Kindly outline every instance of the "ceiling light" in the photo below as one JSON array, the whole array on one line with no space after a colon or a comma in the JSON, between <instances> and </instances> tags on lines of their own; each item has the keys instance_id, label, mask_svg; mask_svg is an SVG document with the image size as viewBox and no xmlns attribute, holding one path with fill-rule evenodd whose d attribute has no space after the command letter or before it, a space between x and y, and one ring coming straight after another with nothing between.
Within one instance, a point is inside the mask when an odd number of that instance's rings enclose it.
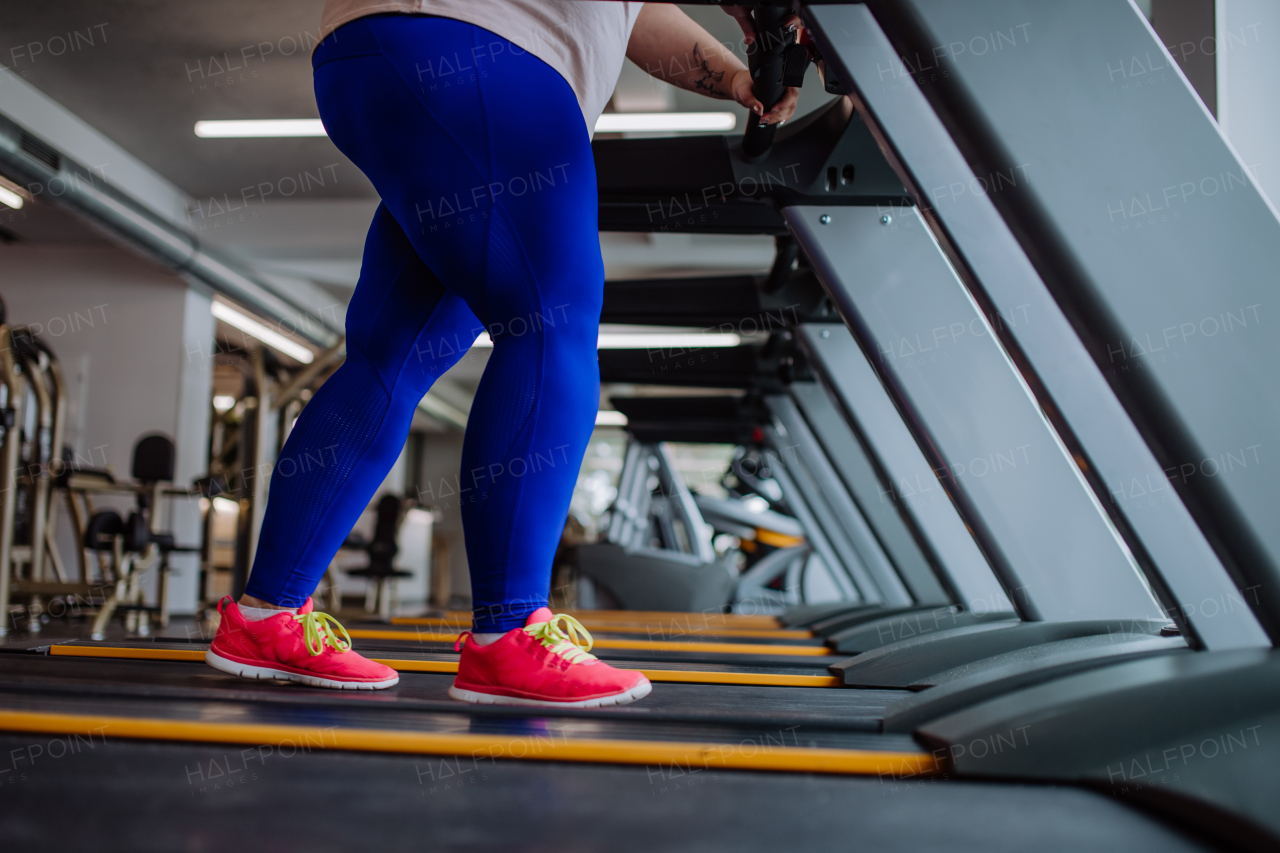
<instances>
[{"instance_id":1,"label":"ceiling light","mask_svg":"<svg viewBox=\"0 0 1280 853\"><path fill-rule=\"evenodd\" d=\"M204 138L294 137L322 137L327 135L321 119L271 119L269 120L231 120L197 121L194 128L196 136Z\"/></svg>"},{"instance_id":2,"label":"ceiling light","mask_svg":"<svg viewBox=\"0 0 1280 853\"><path fill-rule=\"evenodd\" d=\"M627 425L628 420L625 414L619 411L611 410L599 410L596 415L595 426L623 427Z\"/></svg>"},{"instance_id":3,"label":"ceiling light","mask_svg":"<svg viewBox=\"0 0 1280 853\"><path fill-rule=\"evenodd\" d=\"M216 411L223 414L233 408L236 404L236 397L228 395L218 395L213 397L212 403Z\"/></svg>"},{"instance_id":4,"label":"ceiling light","mask_svg":"<svg viewBox=\"0 0 1280 853\"><path fill-rule=\"evenodd\" d=\"M278 351L304 364L310 364L314 359L314 353L310 350L248 316L221 302L212 302L212 313L216 317Z\"/></svg>"},{"instance_id":5,"label":"ceiling light","mask_svg":"<svg viewBox=\"0 0 1280 853\"><path fill-rule=\"evenodd\" d=\"M616 333L601 333L598 339L598 349L689 349L735 347L741 345L741 337L734 333L642 333L638 334Z\"/></svg>"},{"instance_id":6,"label":"ceiling light","mask_svg":"<svg viewBox=\"0 0 1280 853\"><path fill-rule=\"evenodd\" d=\"M646 132L730 132L736 127L736 115L730 112L660 112L656 113L609 113L600 116L595 126L596 133Z\"/></svg>"},{"instance_id":7,"label":"ceiling light","mask_svg":"<svg viewBox=\"0 0 1280 853\"><path fill-rule=\"evenodd\" d=\"M594 129L598 133L652 132L730 132L736 127L736 115L730 112L659 112L655 113L611 113L600 116ZM320 119L266 119L262 120L204 120L195 122L195 135L202 138L258 138L321 137L328 135Z\"/></svg>"},{"instance_id":8,"label":"ceiling light","mask_svg":"<svg viewBox=\"0 0 1280 853\"><path fill-rule=\"evenodd\" d=\"M23 208L24 200L21 195L5 187L0 186L0 202L15 210Z\"/></svg>"},{"instance_id":9,"label":"ceiling light","mask_svg":"<svg viewBox=\"0 0 1280 853\"><path fill-rule=\"evenodd\" d=\"M742 344L742 337L735 333L599 333L597 349L687 349L735 347ZM490 348L494 345L487 333L482 333L471 346L478 348Z\"/></svg>"}]
</instances>

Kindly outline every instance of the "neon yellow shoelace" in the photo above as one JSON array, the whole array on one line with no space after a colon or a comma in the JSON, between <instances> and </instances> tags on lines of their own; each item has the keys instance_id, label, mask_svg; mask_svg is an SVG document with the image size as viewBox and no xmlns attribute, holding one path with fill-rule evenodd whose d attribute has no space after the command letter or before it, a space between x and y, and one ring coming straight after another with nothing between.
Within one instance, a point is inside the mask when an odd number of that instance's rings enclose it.
<instances>
[{"instance_id":1,"label":"neon yellow shoelace","mask_svg":"<svg viewBox=\"0 0 1280 853\"><path fill-rule=\"evenodd\" d=\"M574 618L566 614L558 614L548 621L527 626L523 630L538 640L554 653L566 659L571 663L581 663L598 658L588 653L594 642L589 632Z\"/></svg>"},{"instance_id":2,"label":"neon yellow shoelace","mask_svg":"<svg viewBox=\"0 0 1280 853\"><path fill-rule=\"evenodd\" d=\"M352 641L347 631L338 620L328 614L321 612L313 611L306 614L297 614L292 617L303 624L305 639L308 649L313 656L322 654L326 645L341 653L349 651L352 646ZM339 639L334 628L340 631L344 639Z\"/></svg>"}]
</instances>

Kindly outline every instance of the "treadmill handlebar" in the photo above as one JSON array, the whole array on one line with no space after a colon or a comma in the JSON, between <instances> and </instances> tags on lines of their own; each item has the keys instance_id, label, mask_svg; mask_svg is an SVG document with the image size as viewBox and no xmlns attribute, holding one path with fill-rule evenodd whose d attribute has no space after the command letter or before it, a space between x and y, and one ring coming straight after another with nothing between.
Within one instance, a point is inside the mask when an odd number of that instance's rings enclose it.
<instances>
[{"instance_id":1,"label":"treadmill handlebar","mask_svg":"<svg viewBox=\"0 0 1280 853\"><path fill-rule=\"evenodd\" d=\"M753 81L753 93L767 112L783 98L787 89L784 80L787 49L793 44L794 34L785 27L791 13L788 7L757 7L753 13L757 38L747 47L748 65ZM744 132L742 150L746 160L753 162L762 158L772 146L778 124L763 124L751 117Z\"/></svg>"}]
</instances>

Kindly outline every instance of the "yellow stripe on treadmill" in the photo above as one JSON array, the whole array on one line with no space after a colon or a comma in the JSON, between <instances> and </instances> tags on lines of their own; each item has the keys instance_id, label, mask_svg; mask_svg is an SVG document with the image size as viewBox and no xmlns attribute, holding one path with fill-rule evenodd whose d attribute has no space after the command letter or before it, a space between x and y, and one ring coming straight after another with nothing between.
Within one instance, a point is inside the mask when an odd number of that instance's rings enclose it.
<instances>
[{"instance_id":1,"label":"yellow stripe on treadmill","mask_svg":"<svg viewBox=\"0 0 1280 853\"><path fill-rule=\"evenodd\" d=\"M770 630L785 629L776 616L748 614L701 613L677 611L643 611L567 610L566 613L575 617L587 627L609 627L621 624L645 626L660 624L664 622L679 624L682 620L687 626L695 623L702 628L713 628L717 627ZM472 613L459 611L447 611L436 616L420 618L437 620L442 624L459 629L469 628L472 620ZM395 624L414 624L414 617L397 617L391 621Z\"/></svg>"},{"instance_id":2,"label":"yellow stripe on treadmill","mask_svg":"<svg viewBox=\"0 0 1280 853\"><path fill-rule=\"evenodd\" d=\"M750 629L728 628L695 628L685 629L675 625L667 626L647 624L629 624L623 623L595 626L584 622L584 626L596 633L646 633L652 636L663 637L696 636L719 637L744 637L770 639L810 639L814 636L812 631L801 629Z\"/></svg>"},{"instance_id":3,"label":"yellow stripe on treadmill","mask_svg":"<svg viewBox=\"0 0 1280 853\"><path fill-rule=\"evenodd\" d=\"M707 652L760 655L803 656L827 656L832 653L824 646L803 646L736 643L660 641L603 638L595 640L594 647L604 649L691 652ZM353 639L377 639L427 643L453 643L459 635L420 631L413 632L389 630L351 629L347 632Z\"/></svg>"},{"instance_id":4,"label":"yellow stripe on treadmill","mask_svg":"<svg viewBox=\"0 0 1280 853\"><path fill-rule=\"evenodd\" d=\"M372 658L375 662L383 664L401 672L427 672L453 674L457 672L459 665L457 661L425 661L398 659Z\"/></svg>"},{"instance_id":5,"label":"yellow stripe on treadmill","mask_svg":"<svg viewBox=\"0 0 1280 853\"><path fill-rule=\"evenodd\" d=\"M840 678L832 676L653 669L636 669L654 682L720 684L789 687L839 687L843 684ZM193 661L204 662L204 651L63 645L52 645L49 654L57 656ZM377 662L402 672L456 673L458 665L457 661L427 661L391 658L373 658ZM618 667L629 671L632 667Z\"/></svg>"},{"instance_id":6,"label":"yellow stripe on treadmill","mask_svg":"<svg viewBox=\"0 0 1280 853\"><path fill-rule=\"evenodd\" d=\"M48 653L53 656L93 657L123 659L205 661L205 650L128 648L100 646L52 645Z\"/></svg>"},{"instance_id":7,"label":"yellow stripe on treadmill","mask_svg":"<svg viewBox=\"0 0 1280 853\"><path fill-rule=\"evenodd\" d=\"M409 754L462 755L492 759L524 759L607 764L700 766L713 769L766 770L861 775L925 776L941 769L929 753L775 746L748 740L738 744L558 738L553 731L546 737L456 733L431 733L197 721L190 721L0 710L0 730L52 734L74 734L127 739L304 747L319 749Z\"/></svg>"},{"instance_id":8,"label":"yellow stripe on treadmill","mask_svg":"<svg viewBox=\"0 0 1280 853\"><path fill-rule=\"evenodd\" d=\"M776 616L743 614L699 613L675 611L599 611L591 610L581 611L569 610L568 613L581 621L587 619L597 622L656 622L682 618L686 620L693 619L707 626L720 625L726 627L758 628L767 629L782 627Z\"/></svg>"},{"instance_id":9,"label":"yellow stripe on treadmill","mask_svg":"<svg viewBox=\"0 0 1280 853\"><path fill-rule=\"evenodd\" d=\"M746 673L649 669L634 669L654 682L672 683L719 684L746 686L807 687L827 688L843 686L841 679L834 676L797 675L765 673ZM379 658L374 660L402 672L422 672L457 673L458 662L434 661L420 661ZM617 668L631 670L631 666Z\"/></svg>"},{"instance_id":10,"label":"yellow stripe on treadmill","mask_svg":"<svg viewBox=\"0 0 1280 853\"><path fill-rule=\"evenodd\" d=\"M779 627L780 623L776 616L768 615L729 613L710 613L686 611L597 610L578 610L570 609L563 611L580 619L586 618L605 620L665 619L683 617L693 617L705 622L735 623L745 627ZM446 619L468 621L473 617L470 611L445 611L439 615Z\"/></svg>"},{"instance_id":11,"label":"yellow stripe on treadmill","mask_svg":"<svg viewBox=\"0 0 1280 853\"><path fill-rule=\"evenodd\" d=\"M426 643L454 643L460 635L456 633L442 633L418 630L412 632L408 631L368 629L348 629L348 634L354 639L382 639Z\"/></svg>"},{"instance_id":12,"label":"yellow stripe on treadmill","mask_svg":"<svg viewBox=\"0 0 1280 853\"><path fill-rule=\"evenodd\" d=\"M827 656L832 653L826 646L803 646L737 643L660 641L597 639L594 645L599 648L686 652L710 652L757 655L810 656Z\"/></svg>"},{"instance_id":13,"label":"yellow stripe on treadmill","mask_svg":"<svg viewBox=\"0 0 1280 853\"><path fill-rule=\"evenodd\" d=\"M755 535L756 541L777 548L783 548L792 547L803 544L806 540L802 537L791 536L762 528L756 528Z\"/></svg>"},{"instance_id":14,"label":"yellow stripe on treadmill","mask_svg":"<svg viewBox=\"0 0 1280 853\"><path fill-rule=\"evenodd\" d=\"M760 673L706 672L675 670L661 670L639 669L650 681L661 682L717 684L769 686L784 687L810 687L829 688L842 686L842 679L834 676L799 675Z\"/></svg>"},{"instance_id":15,"label":"yellow stripe on treadmill","mask_svg":"<svg viewBox=\"0 0 1280 853\"><path fill-rule=\"evenodd\" d=\"M647 623L594 623L579 619L591 631L601 633L648 633L652 635L673 637L687 635L702 636L745 637L772 639L811 639L814 635L812 631L805 629L762 629L740 628L686 627L673 622L667 625L658 625ZM445 628L460 632L471 629L471 622L462 623L433 618L396 617L390 620L390 624L400 626Z\"/></svg>"}]
</instances>

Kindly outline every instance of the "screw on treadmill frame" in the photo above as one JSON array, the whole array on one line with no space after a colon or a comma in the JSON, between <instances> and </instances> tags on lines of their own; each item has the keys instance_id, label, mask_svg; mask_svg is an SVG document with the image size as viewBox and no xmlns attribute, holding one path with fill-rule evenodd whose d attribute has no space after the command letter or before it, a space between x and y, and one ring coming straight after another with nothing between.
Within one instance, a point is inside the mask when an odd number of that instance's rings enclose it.
<instances>
[{"instance_id":1,"label":"screw on treadmill frame","mask_svg":"<svg viewBox=\"0 0 1280 853\"><path fill-rule=\"evenodd\" d=\"M831 220L831 216L827 214L822 214L819 219L820 223L825 225L830 224Z\"/></svg>"},{"instance_id":2,"label":"screw on treadmill frame","mask_svg":"<svg viewBox=\"0 0 1280 853\"><path fill-rule=\"evenodd\" d=\"M880 217L880 222L885 225L889 224L892 220L892 218L889 214L885 214Z\"/></svg>"}]
</instances>

